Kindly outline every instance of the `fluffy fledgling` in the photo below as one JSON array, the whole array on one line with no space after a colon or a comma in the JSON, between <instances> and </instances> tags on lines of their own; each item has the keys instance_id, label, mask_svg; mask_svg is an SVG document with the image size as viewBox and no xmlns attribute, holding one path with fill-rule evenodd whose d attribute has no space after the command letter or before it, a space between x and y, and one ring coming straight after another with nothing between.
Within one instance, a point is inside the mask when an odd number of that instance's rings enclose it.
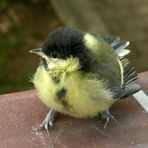
<instances>
[{"instance_id":1,"label":"fluffy fledgling","mask_svg":"<svg viewBox=\"0 0 148 148\"><path fill-rule=\"evenodd\" d=\"M76 29L72 28L61 27L56 29L49 33L48 37L42 48L33 49L30 52L38 54L41 58L40 63L34 76L33 81L34 85L38 92L40 99L51 109L43 122L39 127L41 128L44 127L48 130L48 125L52 126L55 112L60 112L71 116L83 118L97 116L99 112L103 115L101 116L106 119L106 125L110 117L113 118L109 111L109 109L113 103L120 99L124 98L139 91L141 87L137 82L137 75L133 67L130 65L128 60L123 57L131 51L125 49L129 43L128 41L122 41L117 37L109 37L88 33L83 32Z\"/></svg>"}]
</instances>

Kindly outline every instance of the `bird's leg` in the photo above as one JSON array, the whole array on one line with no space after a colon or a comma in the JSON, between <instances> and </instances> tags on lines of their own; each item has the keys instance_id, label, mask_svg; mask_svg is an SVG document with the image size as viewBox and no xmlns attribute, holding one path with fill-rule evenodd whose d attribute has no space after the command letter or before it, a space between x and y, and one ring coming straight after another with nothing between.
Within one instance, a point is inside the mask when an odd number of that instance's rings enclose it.
<instances>
[{"instance_id":1,"label":"bird's leg","mask_svg":"<svg viewBox=\"0 0 148 148\"><path fill-rule=\"evenodd\" d=\"M54 125L53 124L55 113L56 111L54 109L50 109L50 110L46 116L42 123L37 126L36 130L41 130L45 128L46 129L48 134L49 134L49 125L50 127Z\"/></svg>"},{"instance_id":2,"label":"bird's leg","mask_svg":"<svg viewBox=\"0 0 148 148\"><path fill-rule=\"evenodd\" d=\"M110 112L108 109L107 110L100 113L101 114L101 118L106 121L105 122L104 128L106 128L107 125L111 118L112 119L117 123L118 123L118 122Z\"/></svg>"}]
</instances>

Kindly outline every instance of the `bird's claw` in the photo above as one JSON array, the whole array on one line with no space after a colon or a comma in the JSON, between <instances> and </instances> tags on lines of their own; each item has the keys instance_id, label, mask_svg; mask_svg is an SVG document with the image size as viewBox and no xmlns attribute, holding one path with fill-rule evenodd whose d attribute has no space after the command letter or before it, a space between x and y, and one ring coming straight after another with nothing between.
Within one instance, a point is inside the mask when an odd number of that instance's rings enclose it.
<instances>
[{"instance_id":1,"label":"bird's claw","mask_svg":"<svg viewBox=\"0 0 148 148\"><path fill-rule=\"evenodd\" d=\"M100 113L101 114L101 118L104 120L105 120L104 128L106 128L106 127L110 120L110 119L114 120L118 125L118 122L114 117L109 111L110 110L107 110Z\"/></svg>"},{"instance_id":2,"label":"bird's claw","mask_svg":"<svg viewBox=\"0 0 148 148\"><path fill-rule=\"evenodd\" d=\"M53 125L54 118L55 112L52 108L47 115L46 116L46 117L42 123L38 125L37 126L35 130L41 130L46 129L46 130L49 136L49 127L52 127Z\"/></svg>"}]
</instances>

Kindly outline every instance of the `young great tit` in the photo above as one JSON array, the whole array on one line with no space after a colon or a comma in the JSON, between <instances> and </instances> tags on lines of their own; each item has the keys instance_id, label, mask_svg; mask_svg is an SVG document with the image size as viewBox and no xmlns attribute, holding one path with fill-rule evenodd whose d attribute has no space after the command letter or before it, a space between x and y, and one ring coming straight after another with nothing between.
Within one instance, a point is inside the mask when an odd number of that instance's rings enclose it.
<instances>
[{"instance_id":1,"label":"young great tit","mask_svg":"<svg viewBox=\"0 0 148 148\"><path fill-rule=\"evenodd\" d=\"M137 75L134 69L130 64L128 60L123 57L131 51L125 48L129 45L129 41L122 41L117 37L109 37L101 35L86 33L73 28L61 27L50 32L48 38L44 44L42 48L33 49L29 52L36 54L40 56L40 63L34 76L33 81L34 85L37 90L39 97L49 108L51 108L44 121L40 124L38 128L44 128L48 131L49 126L52 126L54 118L55 112L59 112L75 117L84 118L97 116L99 112L106 121L105 126L106 126L110 118L113 118L108 109L118 100L128 97L128 96L137 92L142 88L137 82Z\"/></svg>"}]
</instances>

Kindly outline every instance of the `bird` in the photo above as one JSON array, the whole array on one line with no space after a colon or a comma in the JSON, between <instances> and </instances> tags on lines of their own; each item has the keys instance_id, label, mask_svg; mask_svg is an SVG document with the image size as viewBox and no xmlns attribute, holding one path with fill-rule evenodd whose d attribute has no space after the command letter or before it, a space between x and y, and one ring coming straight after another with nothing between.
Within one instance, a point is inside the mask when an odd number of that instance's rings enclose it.
<instances>
[{"instance_id":1,"label":"bird","mask_svg":"<svg viewBox=\"0 0 148 148\"><path fill-rule=\"evenodd\" d=\"M119 36L108 36L100 34L94 33L85 32L75 28L67 27L58 27L50 32L45 42L42 47L30 50L30 54L31 53L37 54L40 58L39 65L33 77L33 82L36 90L41 101L50 108L48 113L43 121L38 127L39 130L45 128L48 132L48 130L53 124L55 115L57 112L77 118L89 118L97 116L99 113L105 121L105 128L110 119L115 119L109 110L112 105L119 100L123 99L141 90L141 87L137 80L137 73L134 68L129 61L125 56L130 53L130 50L125 48L129 45L129 41L125 40L120 40Z\"/></svg>"}]
</instances>

